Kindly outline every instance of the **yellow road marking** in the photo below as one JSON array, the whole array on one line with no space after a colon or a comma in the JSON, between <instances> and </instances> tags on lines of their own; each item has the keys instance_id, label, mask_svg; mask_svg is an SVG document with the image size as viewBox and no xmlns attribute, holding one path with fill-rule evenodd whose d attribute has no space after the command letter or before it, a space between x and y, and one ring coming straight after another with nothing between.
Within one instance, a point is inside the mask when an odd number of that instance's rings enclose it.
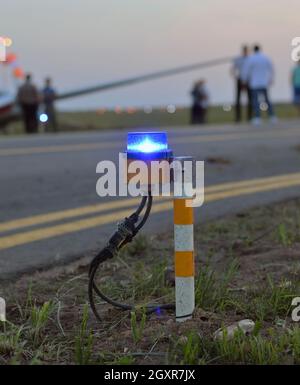
<instances>
[{"instance_id":1,"label":"yellow road marking","mask_svg":"<svg viewBox=\"0 0 300 385\"><path fill-rule=\"evenodd\" d=\"M121 218L126 216L130 213L130 209L126 209L117 212L80 220L64 224L43 228L9 236L1 237L0 240L0 250L10 248L15 246L24 244L57 236L75 232L82 230L87 229L106 224L113 222L117 218Z\"/></svg>"},{"instance_id":2,"label":"yellow road marking","mask_svg":"<svg viewBox=\"0 0 300 385\"><path fill-rule=\"evenodd\" d=\"M61 220L85 215L93 213L97 213L120 208L127 207L135 206L140 200L139 198L132 198L130 199L126 199L99 204L90 205L76 208L59 211L56 211L51 213L36 215L35 216L18 219L0 223L0 232L15 230L15 229L37 225Z\"/></svg>"},{"instance_id":3,"label":"yellow road marking","mask_svg":"<svg viewBox=\"0 0 300 385\"><path fill-rule=\"evenodd\" d=\"M0 149L0 156L24 155L38 154L45 153L68 152L90 150L96 149L111 148L121 147L122 142L102 142L100 143L87 143L73 144L59 145L34 147L22 148Z\"/></svg>"},{"instance_id":4,"label":"yellow road marking","mask_svg":"<svg viewBox=\"0 0 300 385\"><path fill-rule=\"evenodd\" d=\"M59 211L27 217L0 223L0 232L15 230L20 228L33 226L81 216L127 207L134 207L139 202L140 198L130 198L116 201L110 201L105 203L89 205L76 208ZM219 191L234 190L243 187L250 187L257 185L265 185L269 183L279 182L287 180L297 179L300 180L300 173L293 173L289 174L270 177L252 179L243 181L234 182L230 182L209 186L205 190L206 195ZM167 197L163 199L171 199Z\"/></svg>"},{"instance_id":5,"label":"yellow road marking","mask_svg":"<svg viewBox=\"0 0 300 385\"><path fill-rule=\"evenodd\" d=\"M300 180L298 176L297 178L293 178L281 181L277 181L267 184L248 186L244 188L237 189L230 191L222 191L210 194L205 198L205 202L209 202L221 200L223 199L235 197L243 195L251 194L260 192L276 190L289 187L300 186Z\"/></svg>"},{"instance_id":6,"label":"yellow road marking","mask_svg":"<svg viewBox=\"0 0 300 385\"><path fill-rule=\"evenodd\" d=\"M205 203L212 202L234 197L250 194L268 191L274 190L296 186L300 185L300 180L298 177L297 179L285 180L271 183L263 185L259 185L250 187L248 186L244 188L239 188L232 190L216 192L216 193L205 194ZM151 212L156 213L167 210L172 209L173 206L171 200L160 204L154 205Z\"/></svg>"},{"instance_id":7,"label":"yellow road marking","mask_svg":"<svg viewBox=\"0 0 300 385\"><path fill-rule=\"evenodd\" d=\"M224 135L220 134L203 136L186 137L178 138L175 143L186 143L211 142L226 141L244 139L260 139L268 137L272 139L274 138L293 137L296 133L296 135L300 135L300 129L291 129L279 131L275 131L271 129L269 131L257 132L251 132L229 133Z\"/></svg>"},{"instance_id":8,"label":"yellow road marking","mask_svg":"<svg viewBox=\"0 0 300 385\"><path fill-rule=\"evenodd\" d=\"M70 144L62 145L27 147L29 148L16 148L0 149L0 157L8 156L29 155L47 153L72 152L89 150L115 148L121 148L124 146L124 142L118 141L107 141L109 142ZM216 134L198 135L179 137L172 140L172 144L203 142L211 142L226 141L242 139L256 139L268 137L275 138L280 138L293 136L296 134L300 134L300 129L289 129L280 131L271 129L269 131L259 132L242 132L222 134Z\"/></svg>"},{"instance_id":9,"label":"yellow road marking","mask_svg":"<svg viewBox=\"0 0 300 385\"><path fill-rule=\"evenodd\" d=\"M33 242L83 230L114 222L121 219L130 213L130 209L126 209L90 218L78 220L64 224L57 225L12 235L6 236L0 238L0 249L8 249L16 246ZM293 177L279 180L264 184L260 184L237 188L232 190L218 191L207 194L205 201L207 202L211 202L233 197L256 193L266 191L281 189L300 185L300 178L295 176ZM153 205L152 213L157 213L169 210L172 208L172 202L170 200Z\"/></svg>"},{"instance_id":10,"label":"yellow road marking","mask_svg":"<svg viewBox=\"0 0 300 385\"><path fill-rule=\"evenodd\" d=\"M279 182L287 180L296 179L300 180L300 173L296 172L298 173L293 173L267 177L258 178L246 180L230 182L208 186L205 190L206 193L211 193L219 191L229 190L233 190L237 188L244 187L250 187L254 185L262 185L270 183Z\"/></svg>"}]
</instances>

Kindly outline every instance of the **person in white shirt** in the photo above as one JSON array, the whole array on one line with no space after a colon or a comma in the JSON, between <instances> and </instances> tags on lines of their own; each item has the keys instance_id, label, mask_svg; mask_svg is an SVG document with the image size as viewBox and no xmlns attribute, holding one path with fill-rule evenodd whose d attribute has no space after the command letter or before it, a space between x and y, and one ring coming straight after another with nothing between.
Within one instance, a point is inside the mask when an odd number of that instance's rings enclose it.
<instances>
[{"instance_id":1,"label":"person in white shirt","mask_svg":"<svg viewBox=\"0 0 300 385\"><path fill-rule=\"evenodd\" d=\"M272 104L269 99L268 90L272 84L274 79L274 72L273 65L271 61L266 55L262 53L260 48L257 44L254 48L254 53L248 57L243 68L242 76L242 80L244 84L248 84L250 88L253 107L254 113L253 124L260 124L261 120L260 105L262 98L263 98L268 108L268 113L271 120L274 121L276 120Z\"/></svg>"},{"instance_id":2,"label":"person in white shirt","mask_svg":"<svg viewBox=\"0 0 300 385\"><path fill-rule=\"evenodd\" d=\"M242 92L246 92L248 101L247 110L247 119L251 121L252 115L252 111L251 92L248 84L244 84L241 77L243 72L244 66L249 54L248 46L242 46L242 54L234 59L232 68L231 72L235 79L236 83L236 93L235 116L235 121L240 123L241 119L241 100Z\"/></svg>"}]
</instances>

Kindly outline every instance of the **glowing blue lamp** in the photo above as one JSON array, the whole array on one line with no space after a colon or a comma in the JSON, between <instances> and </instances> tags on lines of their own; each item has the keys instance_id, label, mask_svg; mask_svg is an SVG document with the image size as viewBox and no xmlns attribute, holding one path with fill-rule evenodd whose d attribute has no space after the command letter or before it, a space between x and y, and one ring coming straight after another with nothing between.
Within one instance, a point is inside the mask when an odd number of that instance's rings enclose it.
<instances>
[{"instance_id":1,"label":"glowing blue lamp","mask_svg":"<svg viewBox=\"0 0 300 385\"><path fill-rule=\"evenodd\" d=\"M42 113L39 117L40 122L45 123L48 121L48 115L44 113Z\"/></svg>"},{"instance_id":2,"label":"glowing blue lamp","mask_svg":"<svg viewBox=\"0 0 300 385\"><path fill-rule=\"evenodd\" d=\"M127 140L127 157L131 159L169 159L172 155L172 151L168 149L168 145L167 134L164 132L129 132Z\"/></svg>"}]
</instances>

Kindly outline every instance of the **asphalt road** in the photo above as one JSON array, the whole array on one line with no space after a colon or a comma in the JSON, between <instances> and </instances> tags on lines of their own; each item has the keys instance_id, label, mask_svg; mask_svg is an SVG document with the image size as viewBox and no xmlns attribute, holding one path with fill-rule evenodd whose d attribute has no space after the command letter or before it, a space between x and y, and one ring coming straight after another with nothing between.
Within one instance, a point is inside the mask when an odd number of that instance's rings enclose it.
<instances>
[{"instance_id":1,"label":"asphalt road","mask_svg":"<svg viewBox=\"0 0 300 385\"><path fill-rule=\"evenodd\" d=\"M59 134L12 138L3 136L0 140L0 277L3 278L75 259L84 255L89 255L104 244L115 227L116 222L132 210L136 202L129 198L99 198L96 193L96 164L102 160L118 160L118 153L126 147L126 131ZM300 188L300 151L295 148L300 145L300 121L290 121L271 126L267 124L255 128L248 125L230 126L185 127L165 129L168 133L169 145L174 151L175 155L190 155L199 160L206 160L205 169L205 203L203 207L196 209L195 218L199 223L227 214L264 204L299 196ZM167 231L172 229L171 201L156 198L153 212L145 228L147 232Z\"/></svg>"}]
</instances>

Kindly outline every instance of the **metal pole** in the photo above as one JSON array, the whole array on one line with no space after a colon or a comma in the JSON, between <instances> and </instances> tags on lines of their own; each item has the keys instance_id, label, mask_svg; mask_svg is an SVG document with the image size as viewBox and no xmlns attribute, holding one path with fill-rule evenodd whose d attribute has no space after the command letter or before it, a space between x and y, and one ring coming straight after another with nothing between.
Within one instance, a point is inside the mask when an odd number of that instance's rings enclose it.
<instances>
[{"instance_id":1,"label":"metal pole","mask_svg":"<svg viewBox=\"0 0 300 385\"><path fill-rule=\"evenodd\" d=\"M101 84L94 86L68 92L57 95L56 99L63 99L71 97L75 97L95 92L103 91L119 87L127 86L138 83L157 79L175 75L192 71L204 68L209 68L227 63L234 59L231 57L224 57L211 60L193 64L151 73L134 77L110 82Z\"/></svg>"}]
</instances>

